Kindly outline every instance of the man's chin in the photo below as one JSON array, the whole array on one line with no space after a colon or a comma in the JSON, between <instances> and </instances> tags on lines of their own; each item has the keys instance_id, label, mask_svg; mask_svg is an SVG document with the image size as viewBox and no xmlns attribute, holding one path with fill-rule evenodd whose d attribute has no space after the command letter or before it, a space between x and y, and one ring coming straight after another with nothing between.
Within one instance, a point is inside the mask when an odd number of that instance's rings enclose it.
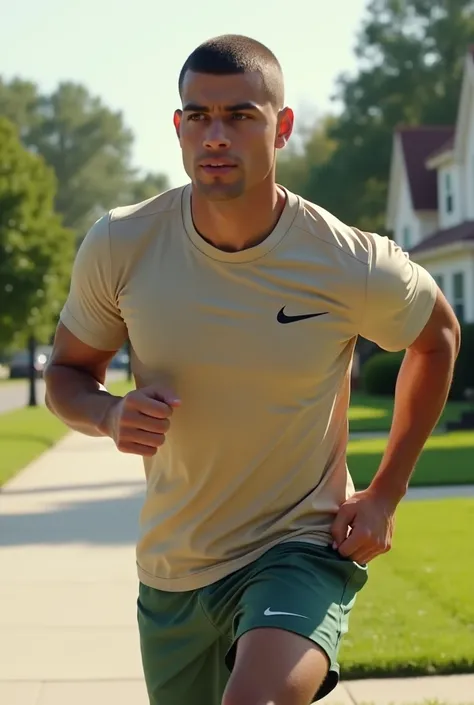
<instances>
[{"instance_id":1,"label":"man's chin","mask_svg":"<svg viewBox=\"0 0 474 705\"><path fill-rule=\"evenodd\" d=\"M193 183L193 187L197 189L208 201L222 202L232 200L240 197L244 191L243 186L240 182L227 184L223 183L205 183L199 180L195 180Z\"/></svg>"}]
</instances>

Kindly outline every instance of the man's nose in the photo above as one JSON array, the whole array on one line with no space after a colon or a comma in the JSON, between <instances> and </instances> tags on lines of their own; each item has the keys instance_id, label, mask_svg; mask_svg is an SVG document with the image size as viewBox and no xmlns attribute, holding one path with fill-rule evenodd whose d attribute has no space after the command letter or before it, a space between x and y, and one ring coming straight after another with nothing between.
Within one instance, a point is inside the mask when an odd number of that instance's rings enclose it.
<instances>
[{"instance_id":1,"label":"man's nose","mask_svg":"<svg viewBox=\"0 0 474 705\"><path fill-rule=\"evenodd\" d=\"M204 142L204 148L211 150L217 150L228 149L230 146L230 139L226 134L224 126L221 120L211 120L205 135Z\"/></svg>"}]
</instances>

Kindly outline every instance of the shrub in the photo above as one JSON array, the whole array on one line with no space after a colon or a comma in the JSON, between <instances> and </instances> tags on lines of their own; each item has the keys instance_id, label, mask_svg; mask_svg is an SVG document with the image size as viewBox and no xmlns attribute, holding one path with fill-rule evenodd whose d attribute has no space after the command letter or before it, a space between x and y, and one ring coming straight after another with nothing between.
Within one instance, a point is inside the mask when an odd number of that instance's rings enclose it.
<instances>
[{"instance_id":1,"label":"shrub","mask_svg":"<svg viewBox=\"0 0 474 705\"><path fill-rule=\"evenodd\" d=\"M474 389L474 323L469 324L463 324L461 328L461 346L454 373L454 377L450 395L451 399L464 399L464 393L466 389Z\"/></svg>"},{"instance_id":2,"label":"shrub","mask_svg":"<svg viewBox=\"0 0 474 705\"><path fill-rule=\"evenodd\" d=\"M400 366L404 356L404 351L402 352L391 353L383 352L375 353L364 365L362 371L362 381L364 389L368 394L377 395L389 395L393 396Z\"/></svg>"},{"instance_id":3,"label":"shrub","mask_svg":"<svg viewBox=\"0 0 474 705\"><path fill-rule=\"evenodd\" d=\"M404 351L395 353L380 352L373 355L364 365L362 371L362 381L364 389L367 393L375 395L393 395L399 370L404 356ZM474 324L463 324L461 332L461 346L454 373L454 377L450 393L450 399L463 400L466 388L474 389Z\"/></svg>"}]
</instances>

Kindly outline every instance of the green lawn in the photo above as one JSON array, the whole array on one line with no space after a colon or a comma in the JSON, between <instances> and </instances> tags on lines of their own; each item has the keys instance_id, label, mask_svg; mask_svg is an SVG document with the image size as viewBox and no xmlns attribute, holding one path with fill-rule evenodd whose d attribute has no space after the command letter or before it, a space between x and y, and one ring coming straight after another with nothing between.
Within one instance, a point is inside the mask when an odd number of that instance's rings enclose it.
<instances>
[{"instance_id":1,"label":"green lawn","mask_svg":"<svg viewBox=\"0 0 474 705\"><path fill-rule=\"evenodd\" d=\"M0 486L42 453L50 448L68 432L68 428L45 408L40 406L32 408L26 407L7 413L0 414ZM122 382L110 384L110 391L117 394L121 394Z\"/></svg>"},{"instance_id":2,"label":"green lawn","mask_svg":"<svg viewBox=\"0 0 474 705\"><path fill-rule=\"evenodd\" d=\"M472 557L472 528L474 524L474 499L458 499L402 503L398 509L393 548L389 553L376 559L369 566L369 581L359 596L350 621L350 629L343 642L341 653L342 676L346 679L381 675L389 677L474 671L474 563Z\"/></svg>"},{"instance_id":3,"label":"green lawn","mask_svg":"<svg viewBox=\"0 0 474 705\"><path fill-rule=\"evenodd\" d=\"M125 380L120 380L107 385L107 389L112 393L121 396L123 396L133 389L135 388L134 384Z\"/></svg>"},{"instance_id":4,"label":"green lawn","mask_svg":"<svg viewBox=\"0 0 474 705\"><path fill-rule=\"evenodd\" d=\"M353 392L351 400L351 404L349 414L350 432L388 431L390 427L393 409L393 397L376 397L363 394L359 392ZM460 416L461 412L469 408L467 402L448 402L442 415L439 422L441 426L448 421L457 420Z\"/></svg>"},{"instance_id":5,"label":"green lawn","mask_svg":"<svg viewBox=\"0 0 474 705\"><path fill-rule=\"evenodd\" d=\"M31 408L27 407L8 413L0 414L0 445L1 449L0 464L0 486L7 480L42 453L52 447L67 431L66 427L44 407L37 407Z\"/></svg>"},{"instance_id":6,"label":"green lawn","mask_svg":"<svg viewBox=\"0 0 474 705\"><path fill-rule=\"evenodd\" d=\"M474 484L474 431L457 431L446 434L431 436L428 440L412 477L411 486L443 485L448 484ZM386 438L354 439L349 442L347 463L357 489L367 486L377 470L386 444Z\"/></svg>"}]
</instances>

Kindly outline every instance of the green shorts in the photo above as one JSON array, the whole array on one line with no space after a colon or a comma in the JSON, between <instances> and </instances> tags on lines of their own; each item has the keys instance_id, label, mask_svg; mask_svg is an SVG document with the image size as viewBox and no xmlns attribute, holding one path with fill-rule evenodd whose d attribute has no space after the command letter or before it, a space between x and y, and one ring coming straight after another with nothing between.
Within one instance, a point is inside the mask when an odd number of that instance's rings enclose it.
<instances>
[{"instance_id":1,"label":"green shorts","mask_svg":"<svg viewBox=\"0 0 474 705\"><path fill-rule=\"evenodd\" d=\"M137 613L144 675L151 705L220 705L222 697L234 663L236 642L242 634L255 628L272 627L294 632L311 640L326 652L330 662L329 673L314 700L321 699L334 689L339 679L338 653L342 636L347 632L349 615L359 591L367 581L367 568L342 557L330 547L323 547L301 542L288 542L273 547L251 564L204 588L185 592L167 592L148 587L140 582Z\"/></svg>"}]
</instances>

